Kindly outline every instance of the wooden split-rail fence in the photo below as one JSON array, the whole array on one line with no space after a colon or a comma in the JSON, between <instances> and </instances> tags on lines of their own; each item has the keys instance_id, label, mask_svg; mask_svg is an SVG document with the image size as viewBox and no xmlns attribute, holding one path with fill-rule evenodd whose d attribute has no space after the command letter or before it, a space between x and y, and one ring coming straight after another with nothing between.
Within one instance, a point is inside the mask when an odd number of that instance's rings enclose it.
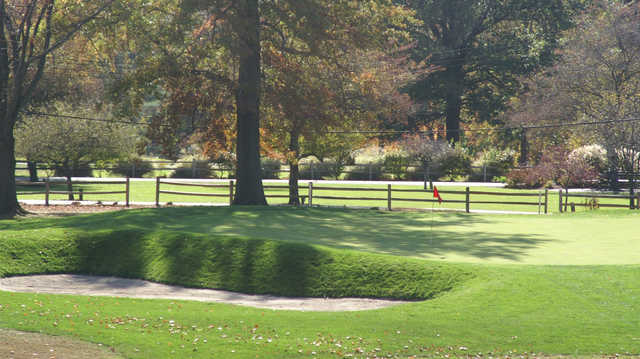
<instances>
[{"instance_id":1,"label":"wooden split-rail fence","mask_svg":"<svg viewBox=\"0 0 640 359\"><path fill-rule=\"evenodd\" d=\"M24 187L45 187L40 191L25 191L17 192L18 197L19 196L44 195L45 201L45 206L50 206L50 195L69 195L78 196L78 201L83 201L85 195L124 195L124 200L125 206L130 207L130 195L131 193L130 178L127 178L123 180L105 181L92 181L72 182L71 185L75 185L79 184L86 185L123 185L124 189L120 191L86 191L81 188L75 191L63 190L52 190L52 182L47 179L43 182L26 182L18 183L19 186ZM57 184L64 184L69 185L69 181L65 182L54 182Z\"/></svg>"},{"instance_id":2,"label":"wooden split-rail fence","mask_svg":"<svg viewBox=\"0 0 640 359\"><path fill-rule=\"evenodd\" d=\"M394 187L389 183L385 188L339 187L319 186L310 181L307 187L300 187L300 203L313 207L315 201L330 201L334 203L385 202L388 210L395 208L412 208L406 203L438 203L439 199L433 198L430 191ZM496 205L507 211L515 206L537 207L537 212L547 214L550 209L550 190L525 193L485 191L473 191L469 186L462 190L438 190L444 197L442 204L464 205L464 210L469 213L475 205ZM189 197L210 197L225 198L232 206L236 181L230 180L226 183L209 184L192 182L176 181L158 177L155 182L155 206L161 206L161 195L175 195ZM640 209L640 193L634 194L632 190L629 194L619 195L567 192L558 189L558 212L575 211L575 207L602 207ZM77 195L80 202L85 195L97 196L123 194L126 207L130 205L131 190L130 178L124 180L106 181L73 182L72 185L97 184L121 184L124 188L120 191L85 191L81 188L73 191L52 190L51 181L32 183L20 183L20 186L37 186L44 187L42 191L26 191L18 192L18 196L44 195L45 205L49 206L51 195ZM266 198L289 198L289 194L272 194L273 190L287 191L289 187L285 185L271 185L265 184ZM214 190L218 193L211 193L169 190L162 186L174 186ZM627 203L602 203L601 199L625 201ZM333 195L326 192L348 192L354 195ZM55 182L61 185L68 182Z\"/></svg>"}]
</instances>

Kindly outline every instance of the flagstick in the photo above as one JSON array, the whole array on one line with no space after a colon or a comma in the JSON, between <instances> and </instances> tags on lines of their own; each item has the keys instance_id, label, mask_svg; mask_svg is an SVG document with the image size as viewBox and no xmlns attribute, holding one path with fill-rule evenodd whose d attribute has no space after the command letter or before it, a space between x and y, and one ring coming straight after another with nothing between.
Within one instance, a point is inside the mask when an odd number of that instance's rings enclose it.
<instances>
[{"instance_id":1,"label":"flagstick","mask_svg":"<svg viewBox=\"0 0 640 359\"><path fill-rule=\"evenodd\" d=\"M430 237L430 246L433 247L433 231L434 219L435 213L434 215L435 206L435 202L436 201L432 200L432 216L431 220Z\"/></svg>"}]
</instances>

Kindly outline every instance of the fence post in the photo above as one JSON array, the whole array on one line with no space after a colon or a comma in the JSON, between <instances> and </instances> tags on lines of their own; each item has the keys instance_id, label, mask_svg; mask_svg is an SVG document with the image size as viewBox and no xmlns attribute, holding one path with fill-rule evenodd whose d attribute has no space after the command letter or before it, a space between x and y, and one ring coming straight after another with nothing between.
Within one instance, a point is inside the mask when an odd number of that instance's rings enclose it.
<instances>
[{"instance_id":1,"label":"fence post","mask_svg":"<svg viewBox=\"0 0 640 359\"><path fill-rule=\"evenodd\" d=\"M563 204L563 200L562 189L560 189L558 193L559 193L559 213L563 213L563 209L562 208Z\"/></svg>"},{"instance_id":2,"label":"fence post","mask_svg":"<svg viewBox=\"0 0 640 359\"><path fill-rule=\"evenodd\" d=\"M79 201L83 201L84 200L83 197L83 188L80 188L79 191Z\"/></svg>"},{"instance_id":3,"label":"fence post","mask_svg":"<svg viewBox=\"0 0 640 359\"><path fill-rule=\"evenodd\" d=\"M229 182L229 206L231 206L233 205L234 191L234 182L235 181L231 180Z\"/></svg>"},{"instance_id":4,"label":"fence post","mask_svg":"<svg viewBox=\"0 0 640 359\"><path fill-rule=\"evenodd\" d=\"M423 166L423 188L426 192L427 188L427 170L426 166Z\"/></svg>"},{"instance_id":5,"label":"fence post","mask_svg":"<svg viewBox=\"0 0 640 359\"><path fill-rule=\"evenodd\" d=\"M312 207L313 201L313 182L309 182L308 191L308 206L311 207Z\"/></svg>"},{"instance_id":6,"label":"fence post","mask_svg":"<svg viewBox=\"0 0 640 359\"><path fill-rule=\"evenodd\" d=\"M392 209L392 193L391 184L388 184L388 201L387 206L389 211L393 210Z\"/></svg>"},{"instance_id":7,"label":"fence post","mask_svg":"<svg viewBox=\"0 0 640 359\"><path fill-rule=\"evenodd\" d=\"M49 206L50 187L49 177L47 177L45 183L45 206Z\"/></svg>"},{"instance_id":8,"label":"fence post","mask_svg":"<svg viewBox=\"0 0 640 359\"><path fill-rule=\"evenodd\" d=\"M540 215L542 212L542 193L540 190L538 193L538 214Z\"/></svg>"},{"instance_id":9,"label":"fence post","mask_svg":"<svg viewBox=\"0 0 640 359\"><path fill-rule=\"evenodd\" d=\"M637 204L636 209L640 209L640 193L638 193L637 196Z\"/></svg>"},{"instance_id":10,"label":"fence post","mask_svg":"<svg viewBox=\"0 0 640 359\"><path fill-rule=\"evenodd\" d=\"M545 196L544 209L544 213L547 214L548 214L548 198L549 190L547 189L545 189Z\"/></svg>"},{"instance_id":11,"label":"fence post","mask_svg":"<svg viewBox=\"0 0 640 359\"><path fill-rule=\"evenodd\" d=\"M635 208L635 201L634 192L633 183L630 188L630 210L634 210Z\"/></svg>"},{"instance_id":12,"label":"fence post","mask_svg":"<svg viewBox=\"0 0 640 359\"><path fill-rule=\"evenodd\" d=\"M156 199L155 197L156 207L160 206L159 205L160 187L160 177L156 177Z\"/></svg>"},{"instance_id":13,"label":"fence post","mask_svg":"<svg viewBox=\"0 0 640 359\"><path fill-rule=\"evenodd\" d=\"M126 177L125 190L125 206L128 207L130 206L130 177L128 176Z\"/></svg>"},{"instance_id":14,"label":"fence post","mask_svg":"<svg viewBox=\"0 0 640 359\"><path fill-rule=\"evenodd\" d=\"M466 197L465 201L466 209L466 213L470 213L470 187L466 187Z\"/></svg>"}]
</instances>

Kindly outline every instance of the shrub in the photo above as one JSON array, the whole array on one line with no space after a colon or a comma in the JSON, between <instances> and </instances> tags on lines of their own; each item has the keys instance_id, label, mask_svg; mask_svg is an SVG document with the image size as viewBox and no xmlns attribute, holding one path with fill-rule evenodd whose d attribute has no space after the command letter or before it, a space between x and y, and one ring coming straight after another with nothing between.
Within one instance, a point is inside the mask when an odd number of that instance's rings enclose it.
<instances>
[{"instance_id":1,"label":"shrub","mask_svg":"<svg viewBox=\"0 0 640 359\"><path fill-rule=\"evenodd\" d=\"M369 165L361 164L362 165L348 166L345 170L344 180L353 180L366 181L370 180L375 181L381 180L383 176L382 173L382 166L378 164L373 164Z\"/></svg>"},{"instance_id":2,"label":"shrub","mask_svg":"<svg viewBox=\"0 0 640 359\"><path fill-rule=\"evenodd\" d=\"M54 176L59 177L93 177L93 169L91 168L89 163L81 163L76 166L72 166L67 168L59 165L53 165Z\"/></svg>"},{"instance_id":3,"label":"shrub","mask_svg":"<svg viewBox=\"0 0 640 359\"><path fill-rule=\"evenodd\" d=\"M261 159L261 173L263 179L279 179L280 177L281 162L278 160L266 157Z\"/></svg>"},{"instance_id":4,"label":"shrub","mask_svg":"<svg viewBox=\"0 0 640 359\"><path fill-rule=\"evenodd\" d=\"M600 145L595 144L593 145L589 145L583 146L573 150L569 155L569 160L574 161L582 160L585 161L594 167L597 171L601 172L607 168L607 151Z\"/></svg>"},{"instance_id":5,"label":"shrub","mask_svg":"<svg viewBox=\"0 0 640 359\"><path fill-rule=\"evenodd\" d=\"M503 176L514 167L517 152L509 149L505 150L499 150L494 148L482 153L474 163L474 166L483 167L487 167L489 173L494 176Z\"/></svg>"},{"instance_id":6,"label":"shrub","mask_svg":"<svg viewBox=\"0 0 640 359\"><path fill-rule=\"evenodd\" d=\"M544 182L542 177L536 168L523 168L521 169L514 169L509 172L506 177L506 183L509 188L527 189L540 188Z\"/></svg>"},{"instance_id":7,"label":"shrub","mask_svg":"<svg viewBox=\"0 0 640 359\"><path fill-rule=\"evenodd\" d=\"M438 167L439 172L450 180L453 180L457 177L464 177L471 173L471 159L464 149L457 147L449 151L448 151L439 158Z\"/></svg>"},{"instance_id":8,"label":"shrub","mask_svg":"<svg viewBox=\"0 0 640 359\"><path fill-rule=\"evenodd\" d=\"M399 153L393 153L385 156L384 161L384 172L388 173L393 175L393 179L402 179L405 175L408 169L409 161L407 157Z\"/></svg>"},{"instance_id":9,"label":"shrub","mask_svg":"<svg viewBox=\"0 0 640 359\"><path fill-rule=\"evenodd\" d=\"M120 160L112 167L111 172L120 175L130 177L142 177L146 174L152 172L154 168L151 162L138 157L127 160Z\"/></svg>"},{"instance_id":10,"label":"shrub","mask_svg":"<svg viewBox=\"0 0 640 359\"><path fill-rule=\"evenodd\" d=\"M215 178L215 175L210 166L208 161L194 161L189 164L184 164L174 170L170 177L173 178ZM195 166L195 177L194 174L194 164Z\"/></svg>"}]
</instances>

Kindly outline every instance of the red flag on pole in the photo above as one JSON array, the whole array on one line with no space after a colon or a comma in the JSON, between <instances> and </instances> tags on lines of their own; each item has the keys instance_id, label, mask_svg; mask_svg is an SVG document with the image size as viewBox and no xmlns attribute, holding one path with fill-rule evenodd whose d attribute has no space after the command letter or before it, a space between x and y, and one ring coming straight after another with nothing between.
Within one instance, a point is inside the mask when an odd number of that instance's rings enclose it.
<instances>
[{"instance_id":1,"label":"red flag on pole","mask_svg":"<svg viewBox=\"0 0 640 359\"><path fill-rule=\"evenodd\" d=\"M438 191L436 186L434 186L433 191L433 197L438 199L439 203L441 204L443 200L442 199Z\"/></svg>"}]
</instances>

